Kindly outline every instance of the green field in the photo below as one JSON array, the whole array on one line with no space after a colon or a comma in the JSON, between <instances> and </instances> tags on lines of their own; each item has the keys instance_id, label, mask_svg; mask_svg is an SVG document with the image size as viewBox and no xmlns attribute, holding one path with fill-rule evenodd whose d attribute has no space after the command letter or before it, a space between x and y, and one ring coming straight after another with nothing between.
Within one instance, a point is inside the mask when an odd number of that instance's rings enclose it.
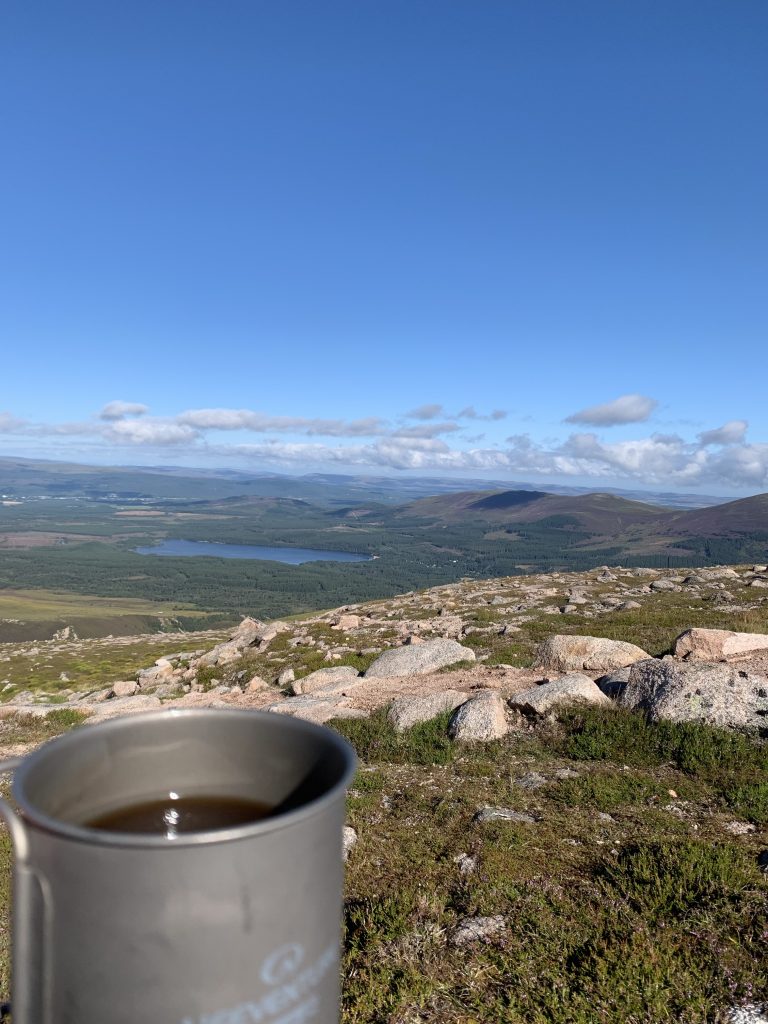
<instances>
[{"instance_id":1,"label":"green field","mask_svg":"<svg viewBox=\"0 0 768 1024\"><path fill-rule=\"evenodd\" d=\"M182 628L204 628L216 625L217 616L197 609L188 604L153 601L140 598L106 598L92 594L70 593L44 589L20 589L10 588L0 589L0 642L49 639L59 630L69 626L81 637L133 634L176 630Z\"/></svg>"}]
</instances>

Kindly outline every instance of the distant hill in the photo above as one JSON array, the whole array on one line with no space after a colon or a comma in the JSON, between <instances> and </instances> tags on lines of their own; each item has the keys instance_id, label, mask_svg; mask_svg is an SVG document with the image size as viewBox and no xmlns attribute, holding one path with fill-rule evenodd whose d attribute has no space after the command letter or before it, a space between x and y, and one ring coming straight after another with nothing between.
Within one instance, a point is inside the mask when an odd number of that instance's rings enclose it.
<instances>
[{"instance_id":1,"label":"distant hill","mask_svg":"<svg viewBox=\"0 0 768 1024\"><path fill-rule=\"evenodd\" d=\"M397 511L398 518L425 517L448 522L470 522L487 521L499 524L517 524L538 522L555 517L570 517L574 524L589 532L604 535L621 533L629 527L640 524L661 522L676 514L667 509L605 493L570 496L557 495L535 491L503 491L499 492L470 492L430 497L400 507Z\"/></svg>"},{"instance_id":2,"label":"distant hill","mask_svg":"<svg viewBox=\"0 0 768 1024\"><path fill-rule=\"evenodd\" d=\"M673 533L701 536L749 534L768 531L768 493L763 493L712 507L671 514L668 520L668 529Z\"/></svg>"},{"instance_id":3,"label":"distant hill","mask_svg":"<svg viewBox=\"0 0 768 1024\"><path fill-rule=\"evenodd\" d=\"M296 476L271 472L198 467L160 466L101 466L16 457L0 456L0 494L11 496L42 496L104 498L115 496L136 500L165 499L211 499L224 496L255 495L300 499L328 506L358 502L380 502L390 505L412 501L426 496L475 491L479 493L502 491L540 495L545 493L530 483L519 481L480 480L468 478L402 475L379 476L324 473L312 473ZM727 502L729 498L699 494L664 492L647 492L611 487L608 492L615 496L676 509L700 508ZM546 493L551 495L583 496L591 493L589 488L548 483Z\"/></svg>"}]
</instances>

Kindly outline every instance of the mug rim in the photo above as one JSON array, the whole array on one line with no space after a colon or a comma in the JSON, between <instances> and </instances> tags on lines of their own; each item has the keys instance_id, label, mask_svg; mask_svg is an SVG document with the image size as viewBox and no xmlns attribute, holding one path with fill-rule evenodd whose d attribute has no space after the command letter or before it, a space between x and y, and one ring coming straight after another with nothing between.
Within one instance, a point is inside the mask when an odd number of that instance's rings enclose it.
<instances>
[{"instance_id":1,"label":"mug rim","mask_svg":"<svg viewBox=\"0 0 768 1024\"><path fill-rule=\"evenodd\" d=\"M357 757L353 748L342 736L330 728L298 718L253 709L223 708L171 708L120 716L88 727L87 722L58 737L53 738L25 757L14 772L11 793L23 822L62 837L84 843L129 848L148 848L172 850L181 847L198 846L245 839L292 825L320 813L344 793L357 768ZM323 794L294 809L238 826L181 833L171 841L166 837L147 833L127 833L79 825L48 815L24 797L25 776L50 754L51 749L64 750L78 743L82 728L116 733L130 729L134 721L141 723L186 719L214 718L220 722L224 718L243 721L258 718L288 732L321 738L336 748L344 763L340 776Z\"/></svg>"}]
</instances>

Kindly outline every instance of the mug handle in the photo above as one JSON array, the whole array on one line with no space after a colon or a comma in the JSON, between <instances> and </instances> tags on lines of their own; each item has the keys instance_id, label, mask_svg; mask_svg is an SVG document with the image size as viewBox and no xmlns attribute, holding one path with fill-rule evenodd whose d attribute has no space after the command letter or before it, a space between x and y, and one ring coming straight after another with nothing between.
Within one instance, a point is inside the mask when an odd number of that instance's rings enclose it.
<instances>
[{"instance_id":1,"label":"mug handle","mask_svg":"<svg viewBox=\"0 0 768 1024\"><path fill-rule=\"evenodd\" d=\"M10 804L0 797L0 815L8 826L14 849L13 939L12 960L12 990L14 1013L14 1024L46 1024L50 1019L48 1012L47 984L44 957L46 927L45 914L45 891L42 880L29 861L30 847L26 826ZM17 757L0 762L0 774L14 772L24 758ZM4 1003L0 1008L0 1021L11 1008Z\"/></svg>"}]
</instances>

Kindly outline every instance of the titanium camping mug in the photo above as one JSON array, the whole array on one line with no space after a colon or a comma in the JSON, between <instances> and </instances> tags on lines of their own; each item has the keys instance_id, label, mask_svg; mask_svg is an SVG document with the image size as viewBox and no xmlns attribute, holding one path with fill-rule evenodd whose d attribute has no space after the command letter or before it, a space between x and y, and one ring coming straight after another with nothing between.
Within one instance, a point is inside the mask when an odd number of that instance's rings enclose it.
<instances>
[{"instance_id":1,"label":"titanium camping mug","mask_svg":"<svg viewBox=\"0 0 768 1024\"><path fill-rule=\"evenodd\" d=\"M332 730L279 714L220 709L163 711L127 716L76 730L51 741L27 757L1 763L0 772L15 770L12 792L16 810L0 800L0 812L8 824L15 849L12 1001L15 1024L337 1024L339 1011L339 971L344 795L357 761L351 747ZM274 815L224 829L181 833L176 838L111 831L84 826L111 811L165 798L172 792L191 796L259 801L272 806Z\"/></svg>"}]
</instances>

